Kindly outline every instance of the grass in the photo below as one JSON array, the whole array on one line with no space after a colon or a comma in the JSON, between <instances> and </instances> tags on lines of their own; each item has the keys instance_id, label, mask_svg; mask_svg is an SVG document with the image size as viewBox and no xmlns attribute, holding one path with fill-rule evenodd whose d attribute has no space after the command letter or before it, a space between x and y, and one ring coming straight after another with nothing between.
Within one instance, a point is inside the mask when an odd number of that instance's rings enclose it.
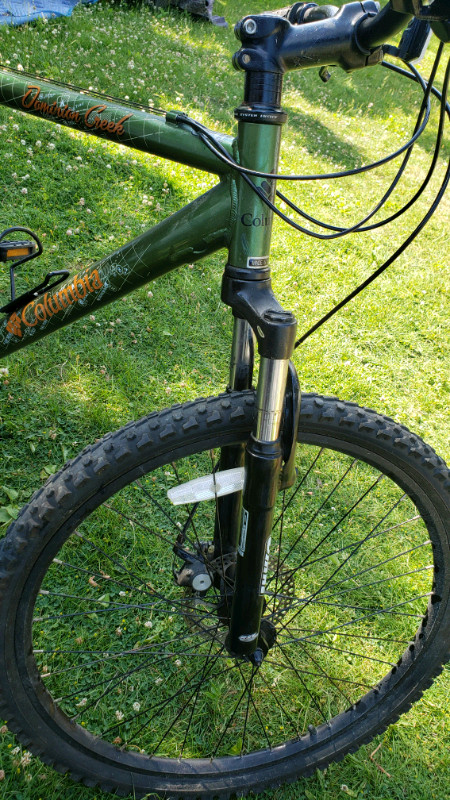
<instances>
[{"instance_id":1,"label":"grass","mask_svg":"<svg viewBox=\"0 0 450 800\"><path fill-rule=\"evenodd\" d=\"M0 393L0 532L45 478L96 437L156 408L222 390L227 381L231 313L219 302L224 253L183 268L48 339L2 362ZM450 384L448 374L448 201L447 197L421 236L379 281L310 339L311 347L298 349L295 359L303 389L335 394L386 413L417 431L448 460L448 415ZM43 236L44 254L32 269L38 279L49 270L93 262L215 183L209 176L0 108L0 136L3 158L0 221L3 227L23 223ZM148 8L106 3L77 8L71 18L0 31L0 62L58 79L169 108L180 108L214 128L233 132L232 109L241 101L242 77L230 68L230 57L236 48L231 24L245 13L265 10L261 0L243 4L216 1L215 10L228 18L230 30L217 29L178 13L152 13ZM349 168L381 156L407 139L418 109L419 91L409 83L376 68L346 75L333 70L330 82L322 85L315 70L287 76L284 105L289 115L281 158L281 171L302 172ZM312 778L265 794L266 800L328 800L348 797L371 800L448 799L448 674L440 678L413 710L373 743ZM434 182L418 205L388 229L327 243L304 237L276 222L272 262L274 288L282 303L296 312L301 333L389 256L424 214L438 185ZM77 787L16 749L14 737L2 729L0 736L0 768L6 773L0 787L4 798L101 800L99 790ZM330 222L351 221L373 205L387 185L394 169L390 165L378 172L320 186L305 184L288 188L305 209ZM391 212L414 191L430 160L435 120L414 152L408 175L387 208ZM0 273L0 294L7 294L6 265ZM423 66L425 73L431 68L433 44Z\"/></svg>"}]
</instances>

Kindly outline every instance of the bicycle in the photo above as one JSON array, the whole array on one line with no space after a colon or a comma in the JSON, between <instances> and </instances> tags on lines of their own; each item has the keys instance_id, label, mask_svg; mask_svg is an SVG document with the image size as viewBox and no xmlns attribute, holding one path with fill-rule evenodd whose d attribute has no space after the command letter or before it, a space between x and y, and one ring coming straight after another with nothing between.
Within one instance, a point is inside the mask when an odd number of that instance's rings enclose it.
<instances>
[{"instance_id":1,"label":"bicycle","mask_svg":"<svg viewBox=\"0 0 450 800\"><path fill-rule=\"evenodd\" d=\"M49 273L39 285L16 297L16 268L41 253L41 243L34 233L11 229L0 239L1 257L11 260L11 296L0 324L0 354L11 353L159 275L226 245L229 251L221 298L234 310L234 326L229 388L223 395L155 412L88 447L39 490L9 529L0 549L0 710L23 743L44 760L89 785L138 796L151 792L167 797L220 797L260 790L306 775L357 749L405 712L441 670L449 652L449 473L442 460L421 439L388 418L335 398L301 394L290 358L296 341L296 319L282 308L271 291L269 257L279 143L285 115L281 108L282 72L313 63L323 69L332 62L351 70L378 62L383 54L382 43L409 22L413 11L423 17L413 30L423 49L428 16L437 35L446 38L446 22L437 8L395 0L380 13L374 3L352 3L339 10L300 3L279 13L246 16L236 28L242 44L234 63L245 72L245 99L237 110L238 140L212 132L177 111L158 116L141 107L0 68L0 103L218 174L220 184L120 250L74 275ZM413 141L423 129L434 81L429 78ZM256 395L252 388L254 337L261 356ZM441 98L441 139L447 104L448 67ZM438 200L450 180L448 168ZM412 140L403 148L405 166Z\"/></svg>"}]
</instances>

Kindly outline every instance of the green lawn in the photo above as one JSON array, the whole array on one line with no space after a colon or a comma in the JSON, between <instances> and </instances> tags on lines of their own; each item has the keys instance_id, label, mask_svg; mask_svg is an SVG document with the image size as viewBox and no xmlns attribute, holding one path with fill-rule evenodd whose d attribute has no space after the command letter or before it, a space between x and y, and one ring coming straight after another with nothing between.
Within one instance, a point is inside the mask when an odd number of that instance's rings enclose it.
<instances>
[{"instance_id":1,"label":"green lawn","mask_svg":"<svg viewBox=\"0 0 450 800\"><path fill-rule=\"evenodd\" d=\"M3 361L0 367L0 536L9 521L46 477L98 436L154 409L221 391L227 382L231 313L219 300L225 252L198 264L187 266L46 340ZM341 396L389 415L412 428L449 461L448 417L449 401L449 200L447 195L427 228L386 274L296 351L295 361L303 389ZM44 254L29 270L39 279L46 271L93 262L213 185L214 177L0 108L0 146L4 179L0 188L0 229L16 224L29 226L43 237ZM176 13L152 13L148 8L102 2L77 8L72 17L15 29L0 28L0 62L53 78L165 108L180 108L214 129L234 131L233 109L241 100L242 75L233 71L229 60L237 47L232 24L244 14L268 7L262 0L215 2L215 12L228 18L228 31ZM279 171L304 172L346 169L381 157L408 139L420 104L420 92L414 85L379 67L347 75L333 69L331 81L323 85L315 70L287 76L284 106L289 113ZM450 771L448 718L450 681L447 671L410 712L378 739L320 775L265 794L266 800L330 800L345 797L372 800L448 800ZM281 302L297 314L300 334L388 257L424 215L444 174L440 173L414 208L388 228L331 242L317 242L276 222L272 260L274 287ZM393 165L336 183L290 185L287 190L307 211L333 224L352 223L373 206L393 178ZM100 800L100 791L78 787L21 751L9 731L0 729L1 796L13 800ZM437 113L411 158L408 173L386 207L391 214L415 191L431 160ZM0 297L7 296L7 268L1 265ZM432 42L422 70L428 74L437 43Z\"/></svg>"}]
</instances>

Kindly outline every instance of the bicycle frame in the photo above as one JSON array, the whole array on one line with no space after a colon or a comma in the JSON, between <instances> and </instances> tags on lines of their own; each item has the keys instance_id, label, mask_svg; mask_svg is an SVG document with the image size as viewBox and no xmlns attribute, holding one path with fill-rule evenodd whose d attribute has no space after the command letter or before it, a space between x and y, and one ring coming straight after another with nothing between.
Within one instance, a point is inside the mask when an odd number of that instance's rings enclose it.
<instances>
[{"instance_id":1,"label":"bicycle frame","mask_svg":"<svg viewBox=\"0 0 450 800\"><path fill-rule=\"evenodd\" d=\"M229 647L236 653L252 655L257 646L264 591L263 566L268 557L269 535L282 461L282 452L279 437L289 359L293 350L296 322L291 314L282 310L271 291L269 261L272 213L242 178L238 178L211 153L204 143L170 111L163 119L142 109L29 76L0 70L0 103L30 114L186 164L219 175L219 183L212 189L124 246L13 312L0 322L0 358L25 346L185 263L194 261L223 247L228 247L229 259L224 279L223 298L233 309L236 315L231 374L231 388L243 387L238 375L246 373L245 383L250 386L252 353L241 344L249 340L249 321L256 331L261 357L261 373L257 396L258 416L252 454L248 451L246 459L247 475L254 475L244 493L246 533L242 533L236 586L242 585L241 596L233 601L233 636ZM264 124L241 118L237 139L214 133L215 141L231 153L237 149L244 165L269 173L277 170L281 130L286 115L282 114ZM240 527L241 493L219 502L215 535L215 548L221 551L236 547ZM226 448L221 457L221 469L243 465L243 449ZM259 181L269 195L273 197L274 185ZM254 493L255 482L264 487L262 492ZM254 543L245 550L245 538ZM278 329L281 335L273 337Z\"/></svg>"},{"instance_id":2,"label":"bicycle frame","mask_svg":"<svg viewBox=\"0 0 450 800\"><path fill-rule=\"evenodd\" d=\"M19 311L0 321L0 358L66 325L150 281L186 263L195 261L227 245L232 225L235 192L226 167L188 130L169 122L164 118L133 107L42 80L0 69L0 103L83 132L101 137L219 175L221 179L215 187L176 213L96 263L78 272L50 293L45 293ZM231 152L234 140L230 136L215 134L218 141Z\"/></svg>"},{"instance_id":3,"label":"bicycle frame","mask_svg":"<svg viewBox=\"0 0 450 800\"><path fill-rule=\"evenodd\" d=\"M282 474L282 462L289 463L296 436L294 425L287 443L281 441L282 416L288 416L285 400L289 366L294 346L297 320L280 306L271 289L269 260L273 212L264 201L264 196L273 201L276 182L269 177L277 172L282 127L287 115L281 110L282 77L285 69L337 63L349 70L379 62L382 50L367 51L354 35L355 26L377 13L375 3L345 5L334 17L296 27L276 14L244 19L235 30L243 45L235 57L234 65L246 72L244 102L234 113L239 122L236 140L213 133L213 140L227 152L236 154L241 166L257 172L253 182L218 159L179 113L168 111L164 121L142 109L61 85L5 70L0 71L0 103L93 134L217 174L221 180L217 186L158 225L90 267L79 272L52 294L47 292L0 322L0 358L188 261L193 261L222 247L228 247L228 262L223 277L222 300L232 308L236 320L231 365L231 388L238 388L242 371L248 384L251 376L251 354L247 346L250 325L256 337L261 360L256 399L256 422L246 449L242 512L240 492L219 503L214 536L215 550L237 549L232 609L224 611L230 622L226 645L230 654L248 658L258 667L275 640L275 628L261 625L275 499L280 486L294 478ZM242 448L229 447L221 454L220 469L243 465ZM299 399L295 376L290 375L291 397L296 397L289 414L295 419ZM335 48L337 19L344 34L341 48ZM312 48L302 53L307 41ZM316 25L322 36L315 37Z\"/></svg>"}]
</instances>

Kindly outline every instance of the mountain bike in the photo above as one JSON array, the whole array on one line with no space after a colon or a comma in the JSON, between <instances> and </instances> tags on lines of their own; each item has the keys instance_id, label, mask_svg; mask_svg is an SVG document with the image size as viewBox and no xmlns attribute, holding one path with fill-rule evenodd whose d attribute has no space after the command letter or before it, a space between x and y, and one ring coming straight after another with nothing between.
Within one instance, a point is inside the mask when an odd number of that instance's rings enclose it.
<instances>
[{"instance_id":1,"label":"mountain bike","mask_svg":"<svg viewBox=\"0 0 450 800\"><path fill-rule=\"evenodd\" d=\"M393 191L428 120L432 93L441 100L434 160L414 199L424 191L436 166L447 116L448 64L441 93L433 83L449 33L449 3L392 0L381 12L373 0L336 7L299 3L277 12L246 16L235 28L241 44L233 64L245 73L244 100L236 110L237 138L212 132L185 114L148 108L1 67L0 103L21 111L214 173L220 180L211 190L123 247L70 277L67 270L49 272L37 286L17 295L16 270L43 251L39 236L21 226L11 227L0 236L0 257L10 264L11 298L0 308L0 355L10 354L165 273L225 246L228 251L221 298L234 314L229 386L222 395L177 405L133 422L88 447L38 490L7 531L0 547L0 713L21 742L44 761L87 785L124 795L173 798L222 797L262 790L326 767L383 731L418 699L449 658L450 474L443 461L419 437L386 416L333 397L302 393L291 359L295 346L386 269L428 221L448 186L450 167L429 210L402 246L371 277L298 340L294 315L279 305L271 286L269 257L273 214L314 236L334 238L383 224L373 220ZM321 224L276 189L277 181L322 179L369 170L389 159L334 175L278 175L278 156L285 115L281 105L283 73L316 65L325 81L331 63L349 71L382 64L419 84L424 96L412 138L389 158L403 156L394 181L374 210L351 228ZM431 28L441 41L430 79L425 81L411 63L425 48ZM298 224L277 207L277 197L307 221ZM256 391L252 389L255 345L260 357ZM383 42L406 28L398 48ZM402 57L405 68L384 60L386 55Z\"/></svg>"}]
</instances>

